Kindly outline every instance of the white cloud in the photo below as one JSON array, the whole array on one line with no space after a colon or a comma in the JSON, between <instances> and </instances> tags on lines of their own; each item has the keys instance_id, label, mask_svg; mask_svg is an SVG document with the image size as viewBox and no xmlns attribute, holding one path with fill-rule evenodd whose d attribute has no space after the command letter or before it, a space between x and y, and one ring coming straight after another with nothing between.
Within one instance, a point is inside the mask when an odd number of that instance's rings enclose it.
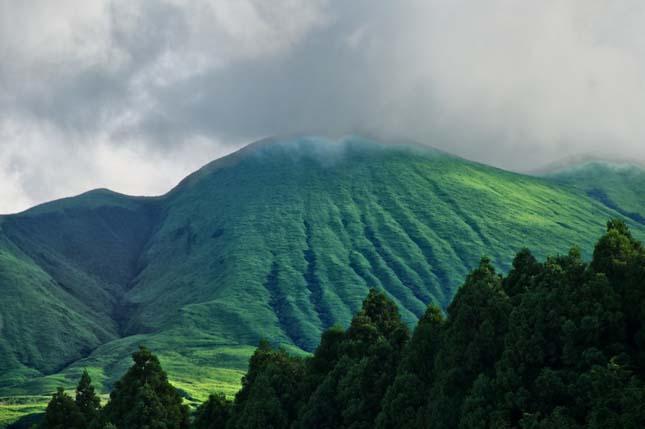
<instances>
[{"instance_id":1,"label":"white cloud","mask_svg":"<svg viewBox=\"0 0 645 429\"><path fill-rule=\"evenodd\" d=\"M184 141L182 145L159 150L155 147L136 140L114 142L106 135L92 135L92 145L85 144L82 138L70 142L68 135L58 130L55 126L21 120L6 120L0 121L0 141L7 142L2 147L3 155L0 159L0 213L15 212L26 209L35 204L53 199L79 194L91 189L106 187L116 191L136 195L158 195L166 193L184 177L199 168L209 160L220 157L231 151L232 147L220 144L202 136L194 136Z\"/></svg>"},{"instance_id":2,"label":"white cloud","mask_svg":"<svg viewBox=\"0 0 645 429\"><path fill-rule=\"evenodd\" d=\"M8 213L15 212L28 207L34 204L34 201L29 198L21 186L19 173L8 163L4 160L0 160L0 213Z\"/></svg>"}]
</instances>

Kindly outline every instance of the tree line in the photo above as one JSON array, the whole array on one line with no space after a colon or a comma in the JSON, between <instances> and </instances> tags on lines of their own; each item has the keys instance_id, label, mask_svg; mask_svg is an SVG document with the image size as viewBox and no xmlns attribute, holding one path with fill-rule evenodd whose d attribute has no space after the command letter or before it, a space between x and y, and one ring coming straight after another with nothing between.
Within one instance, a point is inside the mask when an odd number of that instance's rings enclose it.
<instances>
[{"instance_id":1,"label":"tree line","mask_svg":"<svg viewBox=\"0 0 645 429\"><path fill-rule=\"evenodd\" d=\"M644 428L645 420L645 250L621 220L612 220L595 248L591 262L584 262L578 249L539 262L526 248L518 253L507 276L498 275L487 257L470 273L445 313L431 304L412 333L402 321L396 306L384 293L372 289L347 329L333 327L323 334L319 345L311 357L297 357L263 340L251 358L241 388L232 401L219 394L212 395L191 415L168 381L155 356L143 347L133 355L134 365L116 385L106 406L101 409L86 372L81 378L74 400L59 389L47 408L42 428L182 428L208 429L269 428L381 428L511 428L534 429L561 428Z\"/></svg>"},{"instance_id":2,"label":"tree line","mask_svg":"<svg viewBox=\"0 0 645 429\"><path fill-rule=\"evenodd\" d=\"M54 394L45 411L40 427L44 429L178 429L189 429L189 409L182 401L181 395L170 383L156 356L144 346L140 346L139 350L132 355L133 364L123 377L117 381L105 407L101 407L100 400L91 384L91 379L87 371L84 371L76 388L75 398L70 397L61 386Z\"/></svg>"}]
</instances>

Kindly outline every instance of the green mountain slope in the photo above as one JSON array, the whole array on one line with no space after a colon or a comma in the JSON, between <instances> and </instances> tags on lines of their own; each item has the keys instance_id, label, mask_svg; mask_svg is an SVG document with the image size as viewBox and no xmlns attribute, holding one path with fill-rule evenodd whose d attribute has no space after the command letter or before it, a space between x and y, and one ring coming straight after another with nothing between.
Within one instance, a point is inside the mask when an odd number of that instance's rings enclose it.
<instances>
[{"instance_id":1,"label":"green mountain slope","mask_svg":"<svg viewBox=\"0 0 645 429\"><path fill-rule=\"evenodd\" d=\"M0 345L4 357L0 377L2 385L14 384L38 374L56 373L69 364L87 355L98 346L120 337L118 310L121 297L136 266L136 262L153 224L150 212L141 201L106 191L95 191L75 198L62 200L35 208L16 216L8 216L1 219L2 234L0 238L0 283L4 299L0 301L1 331Z\"/></svg>"},{"instance_id":2,"label":"green mountain slope","mask_svg":"<svg viewBox=\"0 0 645 429\"><path fill-rule=\"evenodd\" d=\"M590 196L610 208L617 211L639 223L645 224L645 171L642 166L625 162L618 163L616 162L591 161L561 169L550 173L546 176L562 183L572 185L584 191Z\"/></svg>"},{"instance_id":3,"label":"green mountain slope","mask_svg":"<svg viewBox=\"0 0 645 429\"><path fill-rule=\"evenodd\" d=\"M588 250L603 231L606 219L645 210L636 200L622 209L607 204L576 183L559 178L536 178L495 169L412 144L384 144L358 137L348 137L335 142L316 137L261 141L203 167L162 198L133 198L101 190L44 205L23 213L1 218L0 251L0 353L0 396L41 394L75 382L83 368L88 368L97 384L113 382L129 365L129 354L142 342L158 353L173 382L190 396L201 399L212 390L235 391L249 355L261 337L300 353L313 350L323 329L335 324L347 325L371 286L385 291L396 302L406 323L413 324L431 301L445 308L467 273L486 252L500 269L506 269L516 251L527 245L539 256L562 252L575 245ZM628 180L611 182L605 192L621 204L620 195L627 194L632 184ZM644 238L645 226L632 216L624 216L637 237Z\"/></svg>"}]
</instances>

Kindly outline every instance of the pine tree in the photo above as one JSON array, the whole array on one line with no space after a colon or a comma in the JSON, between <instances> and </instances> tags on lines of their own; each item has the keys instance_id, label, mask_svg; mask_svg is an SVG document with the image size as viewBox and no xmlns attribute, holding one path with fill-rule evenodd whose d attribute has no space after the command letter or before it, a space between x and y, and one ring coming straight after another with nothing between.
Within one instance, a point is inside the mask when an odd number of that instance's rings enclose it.
<instances>
[{"instance_id":1,"label":"pine tree","mask_svg":"<svg viewBox=\"0 0 645 429\"><path fill-rule=\"evenodd\" d=\"M97 420L99 416L100 408L100 398L96 396L94 387L91 384L91 379L87 371L85 369L76 388L76 393L75 402L78 409L83 415L88 426L92 426L97 423Z\"/></svg>"},{"instance_id":2,"label":"pine tree","mask_svg":"<svg viewBox=\"0 0 645 429\"><path fill-rule=\"evenodd\" d=\"M331 331L325 336L325 340L317 350L307 367L316 370L315 380L319 380L319 385L301 408L295 427L302 428L315 426L325 428L345 427L360 428L371 428L380 410L382 399L387 389L394 379L403 349L409 338L408 329L401 320L397 307L384 293L371 289L363 303L361 310L355 315L346 333L342 334L337 330ZM332 354L337 354L338 358L332 358Z\"/></svg>"},{"instance_id":3,"label":"pine tree","mask_svg":"<svg viewBox=\"0 0 645 429\"><path fill-rule=\"evenodd\" d=\"M637 373L645 379L645 250L642 244L635 239L622 221L615 219L607 223L607 232L600 240L595 248L592 268L597 272L604 273L610 280L614 289L620 294L622 300L628 348L634 362L640 369Z\"/></svg>"},{"instance_id":4,"label":"pine tree","mask_svg":"<svg viewBox=\"0 0 645 429\"><path fill-rule=\"evenodd\" d=\"M430 399L425 410L420 411L424 414L423 424L438 428L457 428L460 417L460 411L471 387L480 374L489 375L494 374L495 364L503 350L504 338L508 328L508 317L512 307L511 302L501 286L501 277L497 275L489 259L483 257L479 266L469 274L464 284L459 290L448 309L449 317L443 330L442 348L437 355L434 373L436 379L431 390Z\"/></svg>"},{"instance_id":5,"label":"pine tree","mask_svg":"<svg viewBox=\"0 0 645 429\"><path fill-rule=\"evenodd\" d=\"M433 380L435 358L441 346L441 332L444 322L444 318L439 308L431 304L419 321L411 339L406 347L393 384L389 387L382 403L382 410L377 419L376 428L404 428L424 427L422 417L418 415L418 411L427 400Z\"/></svg>"},{"instance_id":6,"label":"pine tree","mask_svg":"<svg viewBox=\"0 0 645 429\"><path fill-rule=\"evenodd\" d=\"M624 287L624 282L628 272L627 267L631 259L637 256L643 249L641 243L634 239L624 222L619 219L612 219L607 224L607 233L600 239L595 248L591 265L592 269L598 273L604 273L614 284L620 288Z\"/></svg>"},{"instance_id":7,"label":"pine tree","mask_svg":"<svg viewBox=\"0 0 645 429\"><path fill-rule=\"evenodd\" d=\"M59 387L52 397L46 409L41 428L44 429L87 429L87 424L83 415L79 410L71 397L65 393L64 388Z\"/></svg>"},{"instance_id":8,"label":"pine tree","mask_svg":"<svg viewBox=\"0 0 645 429\"><path fill-rule=\"evenodd\" d=\"M582 401L588 402L590 406L589 416L587 420L589 428L595 429L610 428L624 428L639 429L645 427L645 386L630 370L612 360L606 367L596 367L591 371L583 375L582 380L584 387L581 391L583 396Z\"/></svg>"},{"instance_id":9,"label":"pine tree","mask_svg":"<svg viewBox=\"0 0 645 429\"><path fill-rule=\"evenodd\" d=\"M304 365L301 358L291 356L282 349L274 349L263 339L248 363L250 367L242 380L242 388L236 395L228 425L229 428L264 427L262 426L278 428L283 424L287 425L296 419L298 405L302 398L304 371Z\"/></svg>"},{"instance_id":10,"label":"pine tree","mask_svg":"<svg viewBox=\"0 0 645 429\"><path fill-rule=\"evenodd\" d=\"M289 427L289 417L273 385L275 381L270 379L269 375L265 373L261 373L255 379L249 390L249 395L241 410L235 415L233 420L228 424L228 428L249 429L280 429Z\"/></svg>"},{"instance_id":11,"label":"pine tree","mask_svg":"<svg viewBox=\"0 0 645 429\"><path fill-rule=\"evenodd\" d=\"M196 410L195 425L195 429L216 429L225 428L230 416L231 406L231 402L222 394L211 394L207 400Z\"/></svg>"},{"instance_id":12,"label":"pine tree","mask_svg":"<svg viewBox=\"0 0 645 429\"><path fill-rule=\"evenodd\" d=\"M173 418L173 416L169 416L162 400L150 383L145 383L137 388L129 410L122 416L123 428L139 428L144 429L153 428L164 429L168 427L179 427L180 422ZM117 424L118 428L121 425Z\"/></svg>"},{"instance_id":13,"label":"pine tree","mask_svg":"<svg viewBox=\"0 0 645 429\"><path fill-rule=\"evenodd\" d=\"M184 429L188 427L188 407L182 404L182 399L178 392L168 381L166 373L162 369L157 357L146 348L142 346L132 356L134 363L124 376L118 381L110 395L110 400L104 410L104 420L113 423L118 429L150 429L154 428L167 429Z\"/></svg>"},{"instance_id":14,"label":"pine tree","mask_svg":"<svg viewBox=\"0 0 645 429\"><path fill-rule=\"evenodd\" d=\"M589 266L583 262L579 251L573 248L568 255L548 258L544 264L532 265L531 274L518 282L526 284L514 298L515 306L511 312L503 352L496 364L496 375L480 378L466 400L461 423L462 427L475 427L475 422L482 422L489 427L522 427L531 428L554 427L573 428L590 427L592 420L601 421L607 413L596 414L605 400L605 393L593 386L612 385L612 373L603 370L611 361L620 362L625 360L625 324L619 291L624 290L625 276L633 252L637 247L629 237L624 224L611 222L611 232L600 240L595 252L597 259ZM608 410L616 410L624 407L633 418L633 398L623 404L610 398ZM609 394L609 398L619 396L620 388ZM598 382L600 375L609 377L605 382ZM629 371L625 370L623 380L629 380ZM615 420L616 415L607 417L607 421ZM598 271L606 268L611 274Z\"/></svg>"},{"instance_id":15,"label":"pine tree","mask_svg":"<svg viewBox=\"0 0 645 429\"><path fill-rule=\"evenodd\" d=\"M339 401L338 394L338 381L345 377L354 362L347 355L341 355L331 371L324 377L317 387L306 399L306 401L301 408L297 419L293 426L296 429L308 429L314 427L321 429L335 429L341 427L343 404Z\"/></svg>"},{"instance_id":16,"label":"pine tree","mask_svg":"<svg viewBox=\"0 0 645 429\"><path fill-rule=\"evenodd\" d=\"M530 288L534 277L540 269L540 265L532 254L529 249L522 249L516 256L513 261L513 266L507 277L503 280L502 285L505 292L516 304L522 294Z\"/></svg>"},{"instance_id":17,"label":"pine tree","mask_svg":"<svg viewBox=\"0 0 645 429\"><path fill-rule=\"evenodd\" d=\"M306 368L305 390L304 394L308 396L314 392L323 381L326 376L332 371L342 356L342 349L345 338L345 331L338 326L334 326L323 333L320 343L314 352L313 356L306 360L305 364Z\"/></svg>"}]
</instances>

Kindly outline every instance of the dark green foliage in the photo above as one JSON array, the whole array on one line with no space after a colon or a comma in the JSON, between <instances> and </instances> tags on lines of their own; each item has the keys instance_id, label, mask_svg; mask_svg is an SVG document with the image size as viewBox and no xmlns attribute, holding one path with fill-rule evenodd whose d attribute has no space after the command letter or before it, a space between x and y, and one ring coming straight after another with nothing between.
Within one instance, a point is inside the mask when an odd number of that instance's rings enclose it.
<instances>
[{"instance_id":1,"label":"dark green foliage","mask_svg":"<svg viewBox=\"0 0 645 429\"><path fill-rule=\"evenodd\" d=\"M507 277L504 278L503 283L503 289L510 298L515 301L525 292L531 287L532 278L538 273L540 266L536 259L528 249L522 249L516 256L513 262L512 268Z\"/></svg>"},{"instance_id":2,"label":"dark green foliage","mask_svg":"<svg viewBox=\"0 0 645 429\"><path fill-rule=\"evenodd\" d=\"M100 409L100 400L96 395L87 371L83 372L76 389L75 401L65 393L63 387L59 388L48 405L40 426L44 429L188 429L188 408L182 404L182 400L178 393L170 384L156 357L144 347L140 346L139 350L132 355L134 364L116 385L110 396L110 401L104 409ZM229 416L230 403L221 395L211 395L210 399L198 409L196 423L198 429L223 427Z\"/></svg>"},{"instance_id":3,"label":"dark green foliage","mask_svg":"<svg viewBox=\"0 0 645 429\"><path fill-rule=\"evenodd\" d=\"M559 419L568 417L578 420L587 413L584 403L579 403L580 387L576 386L580 374L597 365L606 365L610 358L623 352L624 336L624 322L620 307L620 300L605 277L587 269L575 252L568 256L551 259L545 263L541 274L536 278L537 288L532 292L526 294L510 316L510 329L507 339L507 347L498 367L497 381L502 389L507 392L505 410L513 424L528 414L534 416L550 416L556 412Z\"/></svg>"},{"instance_id":4,"label":"dark green foliage","mask_svg":"<svg viewBox=\"0 0 645 429\"><path fill-rule=\"evenodd\" d=\"M361 309L353 318L349 328L342 338L336 345L341 358L323 380L308 402L301 410L300 426L305 427L316 423L316 416L325 414L326 427L371 428L380 410L382 398L395 376L402 352L409 336L407 328L402 322L395 304L382 293L372 289L364 301ZM329 346L329 339L317 350L312 359L314 363L327 353ZM328 338L333 334L329 333Z\"/></svg>"},{"instance_id":5,"label":"dark green foliage","mask_svg":"<svg viewBox=\"0 0 645 429\"><path fill-rule=\"evenodd\" d=\"M88 426L93 426L98 423L97 421L99 417L100 409L100 398L96 395L94 387L91 384L91 379L87 371L84 371L80 379L76 389L75 403L78 409L83 415Z\"/></svg>"},{"instance_id":6,"label":"dark green foliage","mask_svg":"<svg viewBox=\"0 0 645 429\"><path fill-rule=\"evenodd\" d=\"M444 320L442 313L436 306L430 305L416 327L411 339L405 350L394 381L387 391L382 403L382 409L376 422L377 428L423 427L423 418L418 411L426 404L433 380L435 358L441 346L441 337Z\"/></svg>"},{"instance_id":7,"label":"dark green foliage","mask_svg":"<svg viewBox=\"0 0 645 429\"><path fill-rule=\"evenodd\" d=\"M236 396L228 428L282 428L295 419L297 411L297 405L302 395L302 381L304 374L304 364L300 358L289 356L283 349L274 349L263 339L249 362L249 370L242 380L242 388Z\"/></svg>"},{"instance_id":8,"label":"dark green foliage","mask_svg":"<svg viewBox=\"0 0 645 429\"><path fill-rule=\"evenodd\" d=\"M304 361L288 355L283 349L272 349L266 341L262 341L249 363L249 369L242 381L243 387L236 396L228 428L300 427L335 428L341 427L370 428L379 412L383 395L394 379L403 349L408 339L408 329L401 320L396 305L382 293L371 289L361 308L346 331L334 326L325 333L313 356Z\"/></svg>"},{"instance_id":9,"label":"dark green foliage","mask_svg":"<svg viewBox=\"0 0 645 429\"><path fill-rule=\"evenodd\" d=\"M444 328L442 346L437 355L434 372L435 380L432 387L423 423L439 428L450 428L458 426L459 412L471 386L479 374L492 375L497 361L503 350L503 340L508 328L508 316L512 308L510 300L503 290L501 276L497 275L489 260L483 257L478 268L470 274L448 309L448 319Z\"/></svg>"},{"instance_id":10,"label":"dark green foliage","mask_svg":"<svg viewBox=\"0 0 645 429\"><path fill-rule=\"evenodd\" d=\"M614 428L635 429L645 427L645 385L629 370L612 360L606 367L596 366L590 371L582 375L580 382L581 387L580 392L583 396L580 401L589 403L588 427L595 429L608 428Z\"/></svg>"},{"instance_id":11,"label":"dark green foliage","mask_svg":"<svg viewBox=\"0 0 645 429\"><path fill-rule=\"evenodd\" d=\"M120 429L183 429L188 427L188 408L182 404L182 399L178 392L169 382L156 356L142 346L132 356L134 363L124 376L118 381L110 395L110 400L104 409L104 420L113 424Z\"/></svg>"},{"instance_id":12,"label":"dark green foliage","mask_svg":"<svg viewBox=\"0 0 645 429\"><path fill-rule=\"evenodd\" d=\"M339 380L345 378L350 368L354 365L352 359L343 354L330 371L322 378L320 382L310 395L303 398L304 402L301 407L298 419L294 424L294 428L306 429L312 427L317 427L323 429L332 429L341 427L342 423L342 413L344 405L340 401L338 397L339 391Z\"/></svg>"},{"instance_id":13,"label":"dark green foliage","mask_svg":"<svg viewBox=\"0 0 645 429\"><path fill-rule=\"evenodd\" d=\"M619 220L611 220L607 225L608 233L602 237L595 249L592 267L596 272L604 273L610 280L614 289L622 298L622 309L625 319L628 348L637 366L640 375L644 377L645 359L645 304L645 253L642 245L639 241L635 240L623 222Z\"/></svg>"},{"instance_id":14,"label":"dark green foliage","mask_svg":"<svg viewBox=\"0 0 645 429\"><path fill-rule=\"evenodd\" d=\"M385 294L374 289L370 289L368 295L363 302L362 308L354 317L347 332L347 336L348 344L359 347L372 345L376 339L381 338L386 341L397 351L401 350L409 338L409 333L407 328L402 321L397 307L392 300L388 298ZM350 354L355 354L360 355L364 352L358 349L350 351Z\"/></svg>"},{"instance_id":15,"label":"dark green foliage","mask_svg":"<svg viewBox=\"0 0 645 429\"><path fill-rule=\"evenodd\" d=\"M346 331L335 327L326 332L314 354L303 362L262 342L254 355L227 427L320 428L508 428L538 429L565 428L645 428L645 391L642 361L642 312L645 305L645 259L642 245L635 241L623 223L614 219L597 245L591 264L585 263L577 249L539 263L527 249L519 252L507 277L498 276L487 257L470 274L449 307L446 321L438 308L430 304L410 339L394 303L383 294L372 289Z\"/></svg>"},{"instance_id":16,"label":"dark green foliage","mask_svg":"<svg viewBox=\"0 0 645 429\"><path fill-rule=\"evenodd\" d=\"M632 261L629 265L629 272L626 278L623 301L623 310L625 317L627 344L628 350L632 357L635 370L641 379L645 379L645 268L645 252L641 251Z\"/></svg>"},{"instance_id":17,"label":"dark green foliage","mask_svg":"<svg viewBox=\"0 0 645 429\"><path fill-rule=\"evenodd\" d=\"M83 429L87 428L85 419L83 415L77 407L74 401L70 396L66 394L63 388L59 387L46 408L45 414L41 426L42 429Z\"/></svg>"},{"instance_id":18,"label":"dark green foliage","mask_svg":"<svg viewBox=\"0 0 645 429\"><path fill-rule=\"evenodd\" d=\"M344 342L346 337L345 331L339 327L333 327L323 333L320 343L316 349L314 354L310 358L306 360L306 371L308 387L308 393L312 393L313 391L334 368L342 355Z\"/></svg>"},{"instance_id":19,"label":"dark green foliage","mask_svg":"<svg viewBox=\"0 0 645 429\"><path fill-rule=\"evenodd\" d=\"M637 255L642 254L642 245L634 239L623 221L615 218L607 223L607 233L600 240L594 250L593 259L591 266L596 272L605 274L617 287L624 287L624 283L628 274L627 266Z\"/></svg>"},{"instance_id":20,"label":"dark green foliage","mask_svg":"<svg viewBox=\"0 0 645 429\"><path fill-rule=\"evenodd\" d=\"M289 419L286 411L283 407L273 386L269 375L261 374L255 380L253 386L249 391L248 397L241 409L236 411L227 427L232 428L265 429L276 429L288 427Z\"/></svg>"},{"instance_id":21,"label":"dark green foliage","mask_svg":"<svg viewBox=\"0 0 645 429\"><path fill-rule=\"evenodd\" d=\"M195 419L195 429L216 429L225 428L227 422L229 418L231 410L231 402L222 394L211 394L206 402L205 402L197 409Z\"/></svg>"},{"instance_id":22,"label":"dark green foliage","mask_svg":"<svg viewBox=\"0 0 645 429\"><path fill-rule=\"evenodd\" d=\"M509 329L505 339L504 350L497 364L494 377L479 380L466 402L462 422L484 421L487 427L514 426L529 428L562 427L566 428L599 427L639 427L645 424L643 406L636 405L643 394L642 381L636 376L643 371L638 362L638 348L634 346L638 331L631 328L628 308L645 304L635 293L631 301L626 299L630 274L642 270L642 246L634 240L622 221L614 220L608 223L608 232L599 240L590 266L582 262L579 251L573 250L566 256L550 258L536 270L534 263L524 264L525 287L509 317ZM629 289L642 291L645 286L642 278Z\"/></svg>"}]
</instances>

